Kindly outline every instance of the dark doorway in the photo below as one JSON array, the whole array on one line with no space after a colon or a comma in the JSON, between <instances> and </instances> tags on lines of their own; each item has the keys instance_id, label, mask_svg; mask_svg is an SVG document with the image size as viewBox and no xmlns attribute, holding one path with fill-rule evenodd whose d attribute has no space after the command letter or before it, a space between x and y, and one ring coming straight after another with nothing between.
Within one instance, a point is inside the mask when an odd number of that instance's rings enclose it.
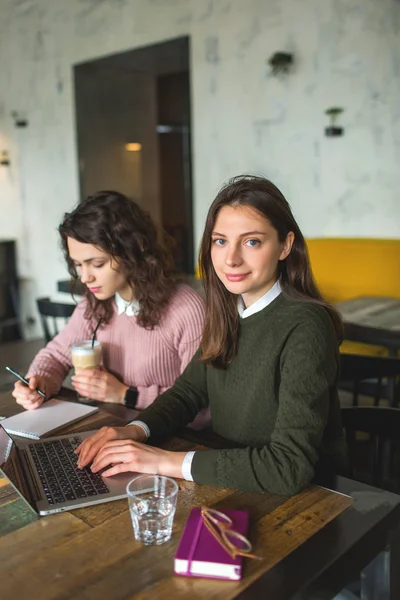
<instances>
[{"instance_id":1,"label":"dark doorway","mask_svg":"<svg viewBox=\"0 0 400 600\"><path fill-rule=\"evenodd\" d=\"M177 269L185 273L191 273L193 268L193 255L192 238L188 234L192 229L191 155L190 146L190 117L189 72L159 76L157 82L158 116L157 130L159 137L160 191L162 214L162 220L164 228L174 241L174 255Z\"/></svg>"},{"instance_id":2,"label":"dark doorway","mask_svg":"<svg viewBox=\"0 0 400 600\"><path fill-rule=\"evenodd\" d=\"M154 221L166 231L171 239L177 269L184 273L193 274L193 246L191 160L189 39L185 37L76 65L74 69L80 188L81 198L101 189L115 189L133 198L150 213Z\"/></svg>"},{"instance_id":3,"label":"dark doorway","mask_svg":"<svg viewBox=\"0 0 400 600\"><path fill-rule=\"evenodd\" d=\"M16 340L23 339L23 333L21 327L20 305L19 298L19 286L17 270L16 249L15 241L7 240L2 240L0 243L0 343Z\"/></svg>"}]
</instances>

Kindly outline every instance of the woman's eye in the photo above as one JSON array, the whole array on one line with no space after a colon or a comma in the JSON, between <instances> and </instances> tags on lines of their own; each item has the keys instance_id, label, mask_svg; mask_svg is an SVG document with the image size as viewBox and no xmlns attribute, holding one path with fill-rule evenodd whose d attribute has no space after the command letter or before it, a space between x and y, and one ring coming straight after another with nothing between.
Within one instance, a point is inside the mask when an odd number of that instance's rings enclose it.
<instances>
[{"instance_id":1,"label":"woman's eye","mask_svg":"<svg viewBox=\"0 0 400 600\"><path fill-rule=\"evenodd\" d=\"M213 239L213 243L218 246L222 246L225 245L226 241L226 240L219 238L215 238L217 239Z\"/></svg>"},{"instance_id":2,"label":"woman's eye","mask_svg":"<svg viewBox=\"0 0 400 600\"><path fill-rule=\"evenodd\" d=\"M260 244L260 241L255 239L251 239L246 241L246 245L250 246L251 247L255 247Z\"/></svg>"},{"instance_id":3,"label":"woman's eye","mask_svg":"<svg viewBox=\"0 0 400 600\"><path fill-rule=\"evenodd\" d=\"M103 267L105 263L103 263L94 265L93 264L94 268L98 269Z\"/></svg>"}]
</instances>

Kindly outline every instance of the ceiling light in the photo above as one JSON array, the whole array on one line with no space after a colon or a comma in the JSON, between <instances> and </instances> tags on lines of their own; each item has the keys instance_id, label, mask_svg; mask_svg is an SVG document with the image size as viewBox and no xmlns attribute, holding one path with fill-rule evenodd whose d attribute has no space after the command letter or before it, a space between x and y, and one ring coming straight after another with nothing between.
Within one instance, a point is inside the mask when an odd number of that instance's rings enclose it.
<instances>
[{"instance_id":1,"label":"ceiling light","mask_svg":"<svg viewBox=\"0 0 400 600\"><path fill-rule=\"evenodd\" d=\"M131 142L133 143L128 143L125 145L125 149L128 151L134 151L132 152L140 151L142 147L142 146L140 143L136 142Z\"/></svg>"}]
</instances>

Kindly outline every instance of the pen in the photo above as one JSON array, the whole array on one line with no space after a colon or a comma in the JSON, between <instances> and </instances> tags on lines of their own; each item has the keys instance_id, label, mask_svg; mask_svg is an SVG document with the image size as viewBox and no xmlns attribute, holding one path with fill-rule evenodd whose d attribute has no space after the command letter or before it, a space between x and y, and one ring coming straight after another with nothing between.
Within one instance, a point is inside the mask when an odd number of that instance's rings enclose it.
<instances>
[{"instance_id":1,"label":"pen","mask_svg":"<svg viewBox=\"0 0 400 600\"><path fill-rule=\"evenodd\" d=\"M11 368L7 366L6 365L6 370L8 371L21 381L27 385L29 386L29 381L25 378L19 373ZM37 393L39 393L42 397L46 399L47 398L46 394L42 391L40 389L36 388Z\"/></svg>"}]
</instances>

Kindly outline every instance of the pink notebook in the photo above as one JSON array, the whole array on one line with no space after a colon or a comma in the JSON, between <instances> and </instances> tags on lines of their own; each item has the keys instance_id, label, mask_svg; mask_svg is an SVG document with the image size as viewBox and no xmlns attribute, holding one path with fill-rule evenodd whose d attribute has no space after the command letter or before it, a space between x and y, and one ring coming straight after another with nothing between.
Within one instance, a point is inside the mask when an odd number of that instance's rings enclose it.
<instances>
[{"instance_id":1,"label":"pink notebook","mask_svg":"<svg viewBox=\"0 0 400 600\"><path fill-rule=\"evenodd\" d=\"M174 571L178 575L233 580L240 580L242 577L243 557L232 558L216 540L203 523L200 508L192 508L175 556ZM249 516L247 511L223 510L232 520L232 528L243 535L247 535Z\"/></svg>"}]
</instances>

